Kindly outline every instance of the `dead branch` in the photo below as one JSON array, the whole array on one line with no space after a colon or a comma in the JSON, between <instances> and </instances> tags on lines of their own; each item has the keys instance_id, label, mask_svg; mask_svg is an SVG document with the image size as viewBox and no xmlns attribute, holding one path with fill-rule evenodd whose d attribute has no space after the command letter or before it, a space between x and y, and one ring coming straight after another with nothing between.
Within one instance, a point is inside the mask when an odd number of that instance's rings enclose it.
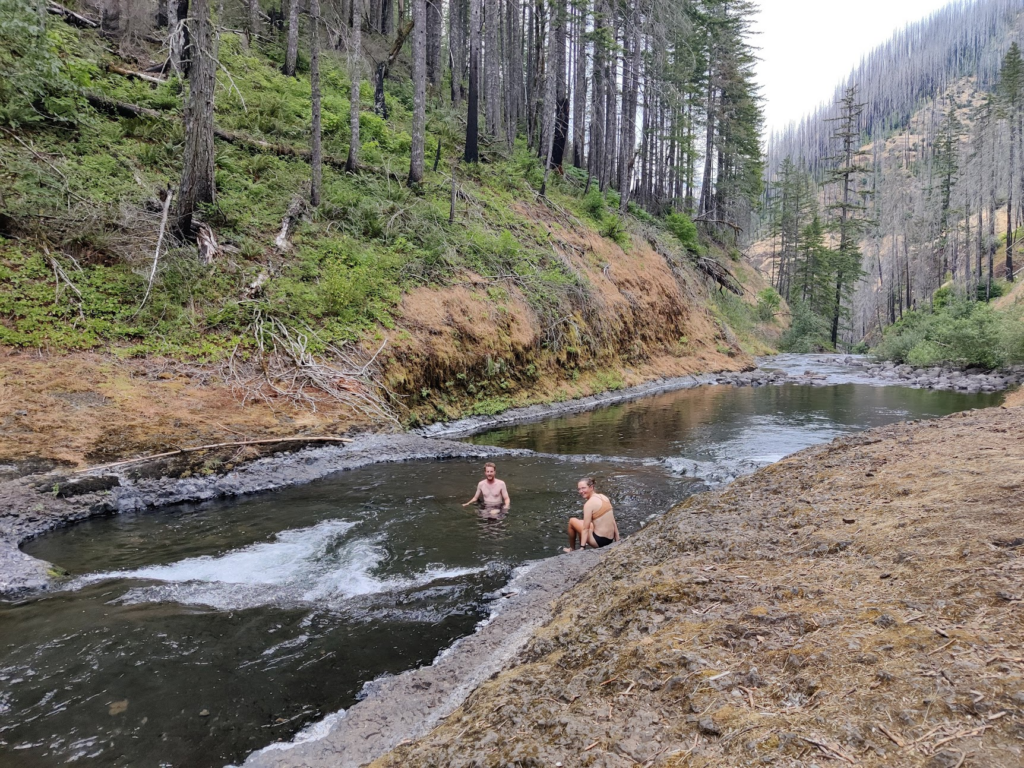
<instances>
[{"instance_id":1,"label":"dead branch","mask_svg":"<svg viewBox=\"0 0 1024 768\"><path fill-rule=\"evenodd\" d=\"M71 474L80 474L109 469L121 466L184 454L214 449L294 442L327 442L350 443L354 441L350 438L327 436L318 436L314 437L298 437L276 438L220 443L184 448L162 453L120 461L76 471Z\"/></svg>"},{"instance_id":2,"label":"dead branch","mask_svg":"<svg viewBox=\"0 0 1024 768\"><path fill-rule=\"evenodd\" d=\"M69 197L69 208L70 206L70 198L74 198L81 202L87 202L84 198L74 192L70 189L68 177L59 169L11 130L1 126L2 130L13 138L34 156L38 160L43 163L61 179L64 187L64 193Z\"/></svg>"},{"instance_id":3,"label":"dead branch","mask_svg":"<svg viewBox=\"0 0 1024 768\"><path fill-rule=\"evenodd\" d=\"M723 287L737 295L742 296L744 292L742 286L732 273L724 266L716 260L708 257L697 257L695 263L699 270Z\"/></svg>"},{"instance_id":4,"label":"dead branch","mask_svg":"<svg viewBox=\"0 0 1024 768\"><path fill-rule=\"evenodd\" d=\"M743 228L727 220L717 219L711 219L704 217L698 217L693 219L694 223L714 224L727 226L733 229L736 235L742 234Z\"/></svg>"},{"instance_id":5,"label":"dead branch","mask_svg":"<svg viewBox=\"0 0 1024 768\"><path fill-rule=\"evenodd\" d=\"M79 14L55 2L48 2L47 9L48 13L62 17L65 22L75 27L93 29L99 28L99 22Z\"/></svg>"},{"instance_id":6,"label":"dead branch","mask_svg":"<svg viewBox=\"0 0 1024 768\"><path fill-rule=\"evenodd\" d=\"M295 196L291 202L282 221L281 229L275 241L275 246L282 254L291 248L290 237L291 231L305 210L305 202L303 198L299 196Z\"/></svg>"},{"instance_id":7,"label":"dead branch","mask_svg":"<svg viewBox=\"0 0 1024 768\"><path fill-rule=\"evenodd\" d=\"M203 223L199 225L198 230L196 234L200 260L204 265L211 265L220 251L220 250L212 230L208 224Z\"/></svg>"},{"instance_id":8,"label":"dead branch","mask_svg":"<svg viewBox=\"0 0 1024 768\"><path fill-rule=\"evenodd\" d=\"M255 304L250 331L256 344L256 354L252 361L237 366L235 353L228 362L228 372L236 388L241 391L243 405L249 398L285 398L316 412L319 403L326 401L342 404L373 420L397 425L399 421L384 397L395 398L374 375L373 367L384 346L368 361L358 361L346 350L325 342L310 329L297 332L289 328L279 319L266 315L262 308ZM325 352L315 356L309 349L309 342L312 337Z\"/></svg>"},{"instance_id":9,"label":"dead branch","mask_svg":"<svg viewBox=\"0 0 1024 768\"><path fill-rule=\"evenodd\" d=\"M106 66L107 71L121 75L130 79L134 79L150 83L151 84L158 85L166 83L166 79L141 72L127 69L109 62Z\"/></svg>"},{"instance_id":10,"label":"dead branch","mask_svg":"<svg viewBox=\"0 0 1024 768\"><path fill-rule=\"evenodd\" d=\"M168 188L164 196L164 202L156 247L155 248L151 270L145 294L136 314L143 308L151 292L158 266L160 251L164 238L171 202L173 195L173 190Z\"/></svg>"}]
</instances>

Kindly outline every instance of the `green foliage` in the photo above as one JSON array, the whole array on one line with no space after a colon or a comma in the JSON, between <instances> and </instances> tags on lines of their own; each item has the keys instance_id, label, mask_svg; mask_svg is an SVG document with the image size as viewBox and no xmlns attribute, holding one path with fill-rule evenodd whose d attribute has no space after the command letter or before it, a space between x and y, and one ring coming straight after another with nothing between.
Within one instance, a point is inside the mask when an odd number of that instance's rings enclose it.
<instances>
[{"instance_id":1,"label":"green foliage","mask_svg":"<svg viewBox=\"0 0 1024 768\"><path fill-rule=\"evenodd\" d=\"M612 240L617 243L620 247L627 248L630 242L629 234L620 218L616 215L612 214L607 214L599 227L599 232L601 236Z\"/></svg>"},{"instance_id":2,"label":"green foliage","mask_svg":"<svg viewBox=\"0 0 1024 768\"><path fill-rule=\"evenodd\" d=\"M759 319L763 322L771 322L774 318L781 305L781 297L773 287L768 287L759 292L757 299L757 314Z\"/></svg>"},{"instance_id":3,"label":"green foliage","mask_svg":"<svg viewBox=\"0 0 1024 768\"><path fill-rule=\"evenodd\" d=\"M933 311L918 310L905 313L902 319L886 329L883 340L872 352L879 358L921 367L947 363L967 367L995 368L1024 358L1024 334L1021 330L1021 319L1018 311L999 312L987 304L969 301L953 295L948 295L935 302Z\"/></svg>"},{"instance_id":4,"label":"green foliage","mask_svg":"<svg viewBox=\"0 0 1024 768\"><path fill-rule=\"evenodd\" d=\"M61 31L48 31L47 18L43 0L0 0L0 124L12 128L52 120L74 123L79 105L75 88L60 65L57 49L61 41Z\"/></svg>"},{"instance_id":5,"label":"green foliage","mask_svg":"<svg viewBox=\"0 0 1024 768\"><path fill-rule=\"evenodd\" d=\"M703 253L703 249L698 239L697 226L683 213L672 212L665 219L666 226L669 230L679 241L688 252L699 254Z\"/></svg>"},{"instance_id":6,"label":"green foliage","mask_svg":"<svg viewBox=\"0 0 1024 768\"><path fill-rule=\"evenodd\" d=\"M815 312L806 302L798 301L791 304L792 314L792 321L790 327L783 336L780 343L780 347L783 351L798 353L810 353L831 350L829 319Z\"/></svg>"},{"instance_id":7,"label":"green foliage","mask_svg":"<svg viewBox=\"0 0 1024 768\"><path fill-rule=\"evenodd\" d=\"M603 221L606 213L606 205L604 197L597 188L592 187L591 189L583 199L583 209L590 218L599 223Z\"/></svg>"}]
</instances>

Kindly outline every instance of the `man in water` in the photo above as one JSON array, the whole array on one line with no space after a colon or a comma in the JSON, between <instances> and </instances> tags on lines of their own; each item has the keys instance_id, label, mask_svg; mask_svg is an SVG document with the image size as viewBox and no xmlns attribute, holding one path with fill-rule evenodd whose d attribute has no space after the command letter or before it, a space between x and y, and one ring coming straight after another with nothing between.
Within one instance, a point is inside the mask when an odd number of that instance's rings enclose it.
<instances>
[{"instance_id":1,"label":"man in water","mask_svg":"<svg viewBox=\"0 0 1024 768\"><path fill-rule=\"evenodd\" d=\"M487 462L484 471L485 479L479 482L474 496L462 506L467 506L477 503L481 515L488 518L499 519L505 516L510 506L510 499L505 482L496 478L496 468L494 463Z\"/></svg>"},{"instance_id":2,"label":"man in water","mask_svg":"<svg viewBox=\"0 0 1024 768\"><path fill-rule=\"evenodd\" d=\"M583 518L570 518L568 526L569 547L562 550L566 553L575 552L578 541L581 547L601 548L621 539L614 516L611 503L607 496L596 493L594 480L588 477L580 480L577 486L579 494L584 500Z\"/></svg>"}]
</instances>

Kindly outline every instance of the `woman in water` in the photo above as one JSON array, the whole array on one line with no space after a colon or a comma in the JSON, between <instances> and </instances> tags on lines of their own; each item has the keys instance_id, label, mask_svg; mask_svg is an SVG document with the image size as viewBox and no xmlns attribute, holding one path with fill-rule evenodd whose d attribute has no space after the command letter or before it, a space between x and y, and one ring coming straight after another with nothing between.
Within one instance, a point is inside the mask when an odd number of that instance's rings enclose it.
<instances>
[{"instance_id":1,"label":"woman in water","mask_svg":"<svg viewBox=\"0 0 1024 768\"><path fill-rule=\"evenodd\" d=\"M578 492L584 500L583 518L570 518L568 526L569 547L562 550L567 553L575 551L578 540L581 547L601 548L621 539L614 516L611 503L607 496L596 493L593 479L588 477L578 481Z\"/></svg>"}]
</instances>

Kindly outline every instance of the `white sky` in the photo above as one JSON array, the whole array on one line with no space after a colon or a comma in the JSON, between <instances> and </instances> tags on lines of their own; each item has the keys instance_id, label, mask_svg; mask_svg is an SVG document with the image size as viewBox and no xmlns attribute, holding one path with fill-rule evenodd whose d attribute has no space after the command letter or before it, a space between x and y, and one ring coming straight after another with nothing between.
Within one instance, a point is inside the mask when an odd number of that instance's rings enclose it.
<instances>
[{"instance_id":1,"label":"white sky","mask_svg":"<svg viewBox=\"0 0 1024 768\"><path fill-rule=\"evenodd\" d=\"M850 2L835 0L760 0L761 7L752 41L759 49L758 77L765 100L766 129L768 133L784 128L790 121L797 120L833 96L835 88L860 61L862 57L908 24L922 19L948 4L951 0L857 0Z\"/></svg>"}]
</instances>

